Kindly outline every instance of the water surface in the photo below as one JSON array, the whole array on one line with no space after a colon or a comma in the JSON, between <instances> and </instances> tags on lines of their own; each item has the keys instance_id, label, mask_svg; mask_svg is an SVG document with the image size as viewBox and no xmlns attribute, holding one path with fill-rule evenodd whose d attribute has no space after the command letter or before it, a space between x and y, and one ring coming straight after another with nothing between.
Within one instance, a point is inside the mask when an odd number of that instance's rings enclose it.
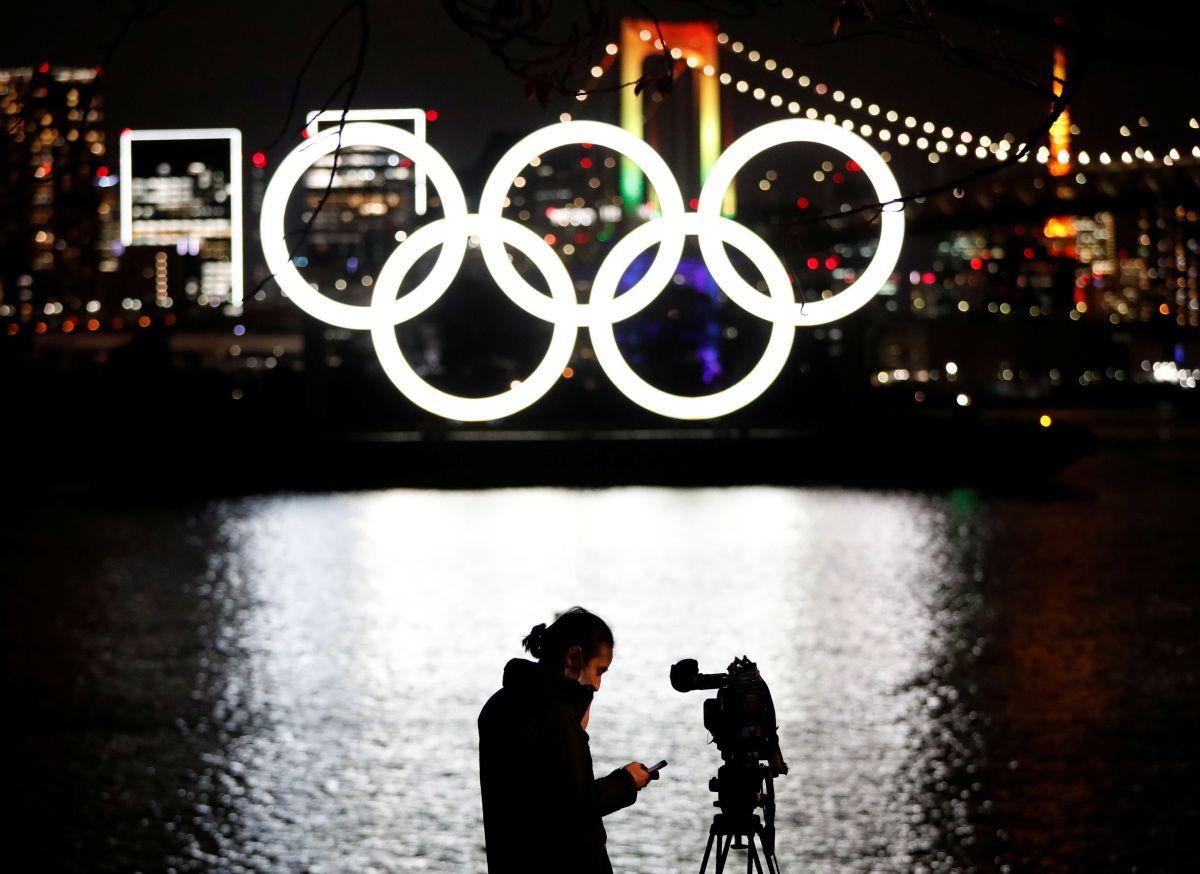
<instances>
[{"instance_id":1,"label":"water surface","mask_svg":"<svg viewBox=\"0 0 1200 874\"><path fill-rule=\"evenodd\" d=\"M1186 867L1200 814L1197 798L1198 582L1193 497L1200 478L1190 454L1167 447L1106 454L1069 472L1063 490L1031 497L796 488L414 491L274 496L117 509L64 500L6 513L5 683L18 704L4 729L15 756L20 811L7 819L18 857L81 870L473 871L483 869L474 719L531 625L576 602L609 618L617 637L616 660L593 709L590 731L597 771L666 757L672 764L634 807L609 819L610 853L619 872L697 869L713 809L707 783L720 761L701 723L704 693L676 694L666 680L670 663L691 656L712 672L744 652L758 662L774 693L790 774L778 781L779 853L784 871L1169 870Z\"/></svg>"}]
</instances>

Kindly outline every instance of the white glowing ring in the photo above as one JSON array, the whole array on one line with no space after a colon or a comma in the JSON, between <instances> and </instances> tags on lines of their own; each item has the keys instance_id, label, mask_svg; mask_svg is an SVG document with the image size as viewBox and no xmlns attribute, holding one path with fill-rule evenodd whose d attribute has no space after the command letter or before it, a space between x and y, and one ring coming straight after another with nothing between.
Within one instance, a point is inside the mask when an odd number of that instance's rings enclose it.
<instances>
[{"instance_id":1,"label":"white glowing ring","mask_svg":"<svg viewBox=\"0 0 1200 874\"><path fill-rule=\"evenodd\" d=\"M860 308L876 295L890 276L898 260L904 237L904 219L899 200L900 190L893 174L879 153L861 137L840 127L820 121L804 119L786 119L761 126L740 137L720 156L711 169L700 194L697 213L711 217L719 216L723 198L736 173L751 159L768 148L791 142L814 142L836 149L858 164L872 185L878 201L884 205L879 244L870 263L851 285L828 299L812 302L789 302L781 312L773 298L767 298L743 280L729 260L720 239L702 233L699 237L701 251L712 277L731 299L756 316L771 321L784 321L799 327L820 325L845 317Z\"/></svg>"},{"instance_id":2,"label":"white glowing ring","mask_svg":"<svg viewBox=\"0 0 1200 874\"><path fill-rule=\"evenodd\" d=\"M794 327L784 321L774 321L767 346L759 362L737 383L712 394L699 396L680 396L655 388L634 372L621 353L615 339L612 323L589 325L589 332L597 359L611 380L625 395L644 408L664 416L680 419L708 419L728 414L752 402L772 384L786 363L795 335ZM763 239L743 225L728 219L690 213L683 216L680 225L684 233L732 245L747 255L763 274L770 294L769 300L780 310L793 300L791 285L784 266ZM637 228L615 245L599 269L592 288L591 300L603 304L613 297L622 274L640 253L676 230L657 218Z\"/></svg>"},{"instance_id":3,"label":"white glowing ring","mask_svg":"<svg viewBox=\"0 0 1200 874\"><path fill-rule=\"evenodd\" d=\"M281 162L266 190L261 210L260 227L263 252L269 269L280 288L296 305L314 317L331 325L349 329L369 329L377 317L372 307L341 303L324 295L303 278L288 251L285 227L285 212L290 195L301 178L316 161L341 147L372 146L390 149L421 165L437 189L446 221L460 226L467 213L466 201L458 179L449 165L436 150L409 132L391 125L357 121L340 127L333 127L302 143ZM412 293L425 295L436 288L439 295L456 277L465 252L466 234L446 232L442 248L430 273Z\"/></svg>"},{"instance_id":4,"label":"white glowing ring","mask_svg":"<svg viewBox=\"0 0 1200 874\"><path fill-rule=\"evenodd\" d=\"M628 156L640 167L655 191L662 219L668 221L661 236L658 251L645 275L627 291L606 303L603 312L598 312L596 302L580 304L573 299L566 304L547 297L523 279L510 262L502 242L490 236L480 237L481 250L488 268L501 290L520 307L534 316L553 323L567 322L580 326L591 323L620 321L638 312L655 299L673 275L683 251L684 235L675 224L686 214L683 198L675 177L661 156L642 140L621 128L607 123L588 121L569 121L548 126L527 135L502 156L486 181L480 200L479 215L486 217L500 217L514 179L536 158L557 147L581 143L603 146Z\"/></svg>"},{"instance_id":5,"label":"white glowing ring","mask_svg":"<svg viewBox=\"0 0 1200 874\"><path fill-rule=\"evenodd\" d=\"M264 256L281 289L306 312L334 326L369 330L384 371L404 396L428 411L458 421L488 421L508 416L533 404L551 388L570 360L579 326L588 326L599 363L625 396L652 412L679 419L713 418L735 411L760 396L784 368L794 338L794 327L827 323L856 311L877 293L895 266L904 235L898 185L881 156L860 137L830 124L808 120L786 120L765 125L738 139L715 163L701 192L698 211L685 213L679 187L663 160L647 144L614 126L596 122L565 122L530 134L505 154L485 184L479 215L469 214L459 182L441 155L411 133L391 126L360 121L329 130L300 145L281 162L265 193L260 224ZM787 142L816 142L836 148L860 165L884 206L879 246L869 266L851 286L829 300L797 304L784 266L765 242L745 226L720 216L721 201L736 172L762 150ZM287 251L283 215L293 189L311 165L340 146L379 146L404 154L423 166L439 193L445 217L415 231L389 257L378 275L370 306L346 305L326 297L302 278ZM589 301L578 303L568 270L543 237L501 215L511 179L542 152L574 142L594 143L620 151L640 164L657 193L662 215L634 230L612 248L597 272ZM749 312L772 323L771 336L761 359L740 382L708 396L679 396L652 387L629 367L615 342L614 324L639 312L660 294L675 273L687 235L696 235L713 278L730 299ZM477 236L487 267L504 293L522 309L554 325L549 349L529 378L492 397L466 398L434 389L412 369L396 342L395 326L424 312L444 294L460 269L469 237ZM769 290L766 296L742 279L724 251L726 243L742 251L761 271ZM549 285L549 298L524 280L510 261L505 245L511 245L532 261ZM622 275L639 254L657 243L659 249L647 273L627 293L616 294ZM429 275L407 294L397 297L406 275L421 256L439 245L441 250Z\"/></svg>"},{"instance_id":6,"label":"white glowing ring","mask_svg":"<svg viewBox=\"0 0 1200 874\"><path fill-rule=\"evenodd\" d=\"M388 258L376 282L371 303L372 322L370 327L373 344L384 371L398 389L414 403L444 418L460 421L489 421L509 416L533 404L549 391L568 364L575 345L577 330L573 324L555 321L548 351L528 379L517 382L508 390L492 396L471 398L454 395L433 387L416 373L402 353L395 334L396 294L407 272L423 254L440 243L444 250L453 244L456 236L478 235L480 239L492 239L512 246L529 258L546 279L553 300L560 305L575 301L574 287L563 263L542 238L524 226L505 218L468 215L459 223L439 219L415 233ZM406 318L423 311L408 304L416 291L400 299Z\"/></svg>"}]
</instances>

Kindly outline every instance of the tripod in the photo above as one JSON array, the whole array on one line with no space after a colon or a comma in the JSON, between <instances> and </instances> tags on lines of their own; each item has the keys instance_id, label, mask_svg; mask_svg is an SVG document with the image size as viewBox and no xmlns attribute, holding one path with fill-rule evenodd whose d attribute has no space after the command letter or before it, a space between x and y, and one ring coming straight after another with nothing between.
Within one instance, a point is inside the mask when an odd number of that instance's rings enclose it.
<instances>
[{"instance_id":1,"label":"tripod","mask_svg":"<svg viewBox=\"0 0 1200 874\"><path fill-rule=\"evenodd\" d=\"M775 855L775 836L774 823L775 807L772 775L767 766L756 761L751 763L725 763L718 771L717 777L710 781L710 789L718 793L718 800L713 804L722 811L714 815L699 874L704 874L715 842L716 847L716 874L723 874L731 849L746 850L746 874L763 874L762 861L766 862L766 874L780 874ZM757 807L763 808L764 821L754 812ZM762 846L761 858L755 841Z\"/></svg>"},{"instance_id":2,"label":"tripod","mask_svg":"<svg viewBox=\"0 0 1200 874\"><path fill-rule=\"evenodd\" d=\"M746 849L746 874L763 874L762 860L766 862L766 874L779 874L772 847L764 834L764 827L756 814L736 817L717 812L711 826L699 873L704 874L715 842L717 850L715 874L722 874L731 849ZM756 839L762 844L761 860L755 843Z\"/></svg>"}]
</instances>

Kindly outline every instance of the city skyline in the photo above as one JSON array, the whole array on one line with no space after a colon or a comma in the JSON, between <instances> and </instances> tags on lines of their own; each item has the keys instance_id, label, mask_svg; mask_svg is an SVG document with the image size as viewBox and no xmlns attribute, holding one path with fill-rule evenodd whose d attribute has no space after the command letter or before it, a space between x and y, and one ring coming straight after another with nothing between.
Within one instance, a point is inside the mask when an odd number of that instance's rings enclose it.
<instances>
[{"instance_id":1,"label":"city skyline","mask_svg":"<svg viewBox=\"0 0 1200 874\"><path fill-rule=\"evenodd\" d=\"M1200 161L1200 123L1193 115L1168 146L1158 146L1160 122L1141 115L1105 133L1080 124L1089 114L1086 102L1073 104L1018 165L1000 166L1024 145L1018 131L953 119L963 107L948 106L928 117L907 113L905 97L885 98L886 80L855 93L839 78L766 51L771 40L711 26L677 31L686 48L673 47L674 94L646 89L634 114L621 79L667 50L648 22L631 20L595 49L597 62L583 75L584 92L564 101L555 119L593 118L635 127L666 156L695 209L697 187L716 157L703 140L718 131L724 147L756 119L802 118L847 128L870 143L896 171L903 196L931 187L938 194L907 203L910 238L880 296L859 318L881 334L846 363L840 327L811 335L823 356L842 360L843 380L888 392L908 389L911 401L971 405L978 389L998 400L1013 393L1043 400L1064 390L1124 382L1194 386L1200 369L1196 336L1171 332L1199 326L1197 205L1191 195ZM229 240L200 244L206 231L169 239L153 254L103 243L95 248L111 277L82 295L61 279L41 290L9 280L0 311L9 335L123 334L161 323L190 335L222 369L253 367L261 358L241 354L257 343L271 350L320 345L327 366L367 366L349 337L299 340L296 309L280 297L262 262L257 231L263 192L285 150L341 114L297 102L297 131L272 148L246 140L236 171L245 171L247 239L234 256L246 258L247 307L228 307ZM874 255L878 231L862 208L876 200L856 163L829 151L789 149L755 158L738 177L738 212L781 254L798 298L820 304L854 283ZM373 280L392 250L420 225L425 200L440 212L440 195L406 156L363 148L343 150L327 197L331 157L310 169L288 213L288 234L300 234L294 261L308 279L342 300L369 301ZM579 292L586 292L604 253L657 205L627 202L633 164L602 146L583 144L532 159L505 196L507 216L535 230L566 264ZM745 374L758 333L737 320L704 266L691 252L673 279L694 297L619 328L623 345L672 348L661 376L671 384L721 390ZM119 180L106 163L92 181L105 219L111 224L113 187L128 199L138 185L147 204L120 211L132 223L170 188L183 215L222 211L192 181L161 162L145 180ZM447 90L439 105L369 106L357 95L349 120L393 120L451 158L462 147L442 138L457 101L471 96L461 88ZM419 329L421 368L436 379L474 367L447 353L465 317L444 311ZM518 114L501 116L498 109L474 141L482 151L464 175L467 203L475 204L490 163L519 135ZM977 323L1017 333L1021 340L978 359L952 335ZM587 342L562 373L594 387L597 363ZM504 382L518 383L530 367L529 354L514 348L498 358ZM256 101L254 92L221 96L188 117ZM1069 76L1067 56L1059 49L1041 58L1048 75ZM1074 339L1054 339L1055 352L1043 348L1067 320L1081 324ZM980 179L953 193L937 185L974 171ZM45 61L27 75L55 80L59 69ZM481 76L503 107L496 89L516 79ZM207 180L212 160L185 162ZM512 313L491 317L518 336ZM100 139L98 158L115 164ZM266 369L276 368L281 356L266 355ZM936 391L939 379L963 390ZM789 369L811 370L811 363L793 361ZM287 369L302 367L299 357L288 356ZM188 308L217 308L211 317ZM309 92L322 87L310 74Z\"/></svg>"}]
</instances>

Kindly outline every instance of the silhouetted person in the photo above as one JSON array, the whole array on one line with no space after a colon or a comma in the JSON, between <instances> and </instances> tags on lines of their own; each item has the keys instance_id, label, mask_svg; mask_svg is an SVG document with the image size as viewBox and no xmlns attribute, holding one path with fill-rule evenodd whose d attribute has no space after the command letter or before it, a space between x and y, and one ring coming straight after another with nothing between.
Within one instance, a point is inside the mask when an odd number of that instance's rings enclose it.
<instances>
[{"instance_id":1,"label":"silhouetted person","mask_svg":"<svg viewBox=\"0 0 1200 874\"><path fill-rule=\"evenodd\" d=\"M479 717L481 786L489 874L609 874L612 870L606 851L606 834L600 818L632 804L652 777L643 764L635 762L595 780L586 729L592 698L613 660L613 635L606 622L578 606L559 616L553 624L535 626L522 644L539 662L513 658L505 667L502 687L485 705Z\"/></svg>"}]
</instances>

